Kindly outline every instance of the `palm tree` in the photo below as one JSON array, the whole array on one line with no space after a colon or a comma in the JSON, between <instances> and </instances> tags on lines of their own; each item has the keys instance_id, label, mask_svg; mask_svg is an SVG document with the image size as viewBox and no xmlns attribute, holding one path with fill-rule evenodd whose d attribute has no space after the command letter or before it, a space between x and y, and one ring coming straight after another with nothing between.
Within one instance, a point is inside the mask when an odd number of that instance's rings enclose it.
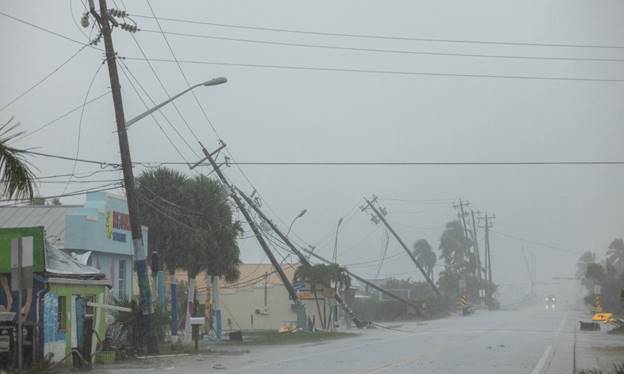
<instances>
[{"instance_id":1,"label":"palm tree","mask_svg":"<svg viewBox=\"0 0 624 374\"><path fill-rule=\"evenodd\" d=\"M420 239L414 243L413 248L413 253L419 263L424 267L426 271L428 276L433 280L433 270L437 260L436 254L433 251L431 246L426 239Z\"/></svg>"},{"instance_id":2,"label":"palm tree","mask_svg":"<svg viewBox=\"0 0 624 374\"><path fill-rule=\"evenodd\" d=\"M19 199L24 198L29 199L33 198L35 189L33 185L34 175L30 169L28 162L23 159L23 151L9 146L9 143L18 136L23 134L23 132L13 132L19 126L19 122L11 126L12 118L4 124L0 126L0 182L2 185L2 193L4 197L10 199L14 198Z\"/></svg>"},{"instance_id":3,"label":"palm tree","mask_svg":"<svg viewBox=\"0 0 624 374\"><path fill-rule=\"evenodd\" d=\"M294 281L302 281L310 284L316 302L317 310L321 324L324 329L328 327L328 323L323 317L317 295L319 288L324 289L328 289L332 288L336 293L350 288L351 284L351 279L345 267L342 267L336 264L331 264L327 265L323 264L309 265L301 264L294 273Z\"/></svg>"},{"instance_id":4,"label":"palm tree","mask_svg":"<svg viewBox=\"0 0 624 374\"><path fill-rule=\"evenodd\" d=\"M441 250L440 258L444 260L446 267L454 271L464 272L468 269L470 255L469 250L471 243L469 239L465 238L463 228L460 222L458 220L447 223L446 227L441 236L439 249Z\"/></svg>"},{"instance_id":5,"label":"palm tree","mask_svg":"<svg viewBox=\"0 0 624 374\"><path fill-rule=\"evenodd\" d=\"M576 274L576 278L582 281L585 279L588 264L595 263L596 258L595 254L590 251L586 251L580 256L578 261L576 265L577 269Z\"/></svg>"},{"instance_id":6,"label":"palm tree","mask_svg":"<svg viewBox=\"0 0 624 374\"><path fill-rule=\"evenodd\" d=\"M608 248L607 255L607 263L619 269L624 268L624 243L623 239L620 238L613 240L610 244Z\"/></svg>"},{"instance_id":7,"label":"palm tree","mask_svg":"<svg viewBox=\"0 0 624 374\"><path fill-rule=\"evenodd\" d=\"M182 188L188 177L177 171L165 167L143 172L137 179L139 203L139 209L143 223L150 229L148 237L148 246L152 256L155 252L159 252L159 259L168 271L171 280L173 281L176 269L180 267L179 250L186 247L185 240L189 239L186 234L173 220L183 203L182 194ZM177 321L177 286L174 282L170 282L171 307L171 314L172 320ZM177 336L177 328L172 328L172 334Z\"/></svg>"}]
</instances>

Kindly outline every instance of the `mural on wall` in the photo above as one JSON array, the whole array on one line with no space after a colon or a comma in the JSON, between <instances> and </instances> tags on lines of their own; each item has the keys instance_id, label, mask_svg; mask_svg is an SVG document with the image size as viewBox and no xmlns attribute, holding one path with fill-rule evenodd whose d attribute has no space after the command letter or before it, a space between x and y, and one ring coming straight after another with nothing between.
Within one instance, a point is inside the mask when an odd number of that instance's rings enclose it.
<instances>
[{"instance_id":1,"label":"mural on wall","mask_svg":"<svg viewBox=\"0 0 624 374\"><path fill-rule=\"evenodd\" d=\"M52 353L56 359L60 359L65 356L66 346L66 331L59 331L59 314L58 295L53 292L49 292L44 296L43 319L44 354ZM65 318L67 316L60 316L61 318Z\"/></svg>"}]
</instances>

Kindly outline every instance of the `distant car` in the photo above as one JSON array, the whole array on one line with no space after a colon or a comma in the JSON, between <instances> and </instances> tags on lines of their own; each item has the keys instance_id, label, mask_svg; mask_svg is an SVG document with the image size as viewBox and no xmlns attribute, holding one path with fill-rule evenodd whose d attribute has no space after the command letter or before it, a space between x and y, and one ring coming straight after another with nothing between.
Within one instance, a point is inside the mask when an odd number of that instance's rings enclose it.
<instances>
[{"instance_id":1,"label":"distant car","mask_svg":"<svg viewBox=\"0 0 624 374\"><path fill-rule=\"evenodd\" d=\"M550 295L545 297L545 308L548 312L548 310L553 311L556 309L556 298L554 295Z\"/></svg>"}]
</instances>

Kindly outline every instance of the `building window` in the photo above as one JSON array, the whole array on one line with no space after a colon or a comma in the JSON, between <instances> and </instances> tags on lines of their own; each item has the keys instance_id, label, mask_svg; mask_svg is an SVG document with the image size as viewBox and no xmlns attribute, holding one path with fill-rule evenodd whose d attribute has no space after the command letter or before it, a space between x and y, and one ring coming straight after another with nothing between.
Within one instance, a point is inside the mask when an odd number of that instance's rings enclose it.
<instances>
[{"instance_id":1,"label":"building window","mask_svg":"<svg viewBox=\"0 0 624 374\"><path fill-rule=\"evenodd\" d=\"M66 329L66 317L65 319L67 307L66 306L66 297L64 296L58 296L58 310L57 314L58 326L58 330L61 331L65 331Z\"/></svg>"},{"instance_id":2,"label":"building window","mask_svg":"<svg viewBox=\"0 0 624 374\"><path fill-rule=\"evenodd\" d=\"M120 299L124 299L124 301L127 297L126 290L126 260L119 260L119 264L118 285L118 294Z\"/></svg>"}]
</instances>

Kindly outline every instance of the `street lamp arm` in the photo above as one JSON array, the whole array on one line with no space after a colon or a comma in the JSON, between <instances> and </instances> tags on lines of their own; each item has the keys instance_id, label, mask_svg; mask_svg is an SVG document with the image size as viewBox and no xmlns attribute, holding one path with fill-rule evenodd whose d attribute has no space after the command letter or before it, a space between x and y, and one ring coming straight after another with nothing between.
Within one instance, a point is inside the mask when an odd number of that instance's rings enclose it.
<instances>
[{"instance_id":1,"label":"street lamp arm","mask_svg":"<svg viewBox=\"0 0 624 374\"><path fill-rule=\"evenodd\" d=\"M159 109L175 100L181 96L198 87L203 86L209 86L221 84L226 83L227 79L223 77L218 77L220 78L215 78L208 81L193 85L183 91L159 104L145 112L127 121L126 122L126 128L128 128L135 123L148 116Z\"/></svg>"}]
</instances>

